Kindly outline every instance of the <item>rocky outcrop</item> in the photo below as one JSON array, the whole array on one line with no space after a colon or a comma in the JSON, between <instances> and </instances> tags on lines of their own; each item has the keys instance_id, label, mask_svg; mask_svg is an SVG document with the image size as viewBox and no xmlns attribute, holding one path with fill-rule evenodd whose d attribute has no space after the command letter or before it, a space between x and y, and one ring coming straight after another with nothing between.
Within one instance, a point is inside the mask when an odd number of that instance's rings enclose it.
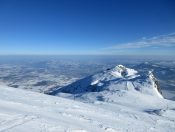
<instances>
[{"instance_id":1,"label":"rocky outcrop","mask_svg":"<svg viewBox=\"0 0 175 132\"><path fill-rule=\"evenodd\" d=\"M158 96L161 96L163 99L161 88L159 82L156 78L152 72L153 71L149 71L149 76L151 80L153 83L153 87L157 90L160 95Z\"/></svg>"}]
</instances>

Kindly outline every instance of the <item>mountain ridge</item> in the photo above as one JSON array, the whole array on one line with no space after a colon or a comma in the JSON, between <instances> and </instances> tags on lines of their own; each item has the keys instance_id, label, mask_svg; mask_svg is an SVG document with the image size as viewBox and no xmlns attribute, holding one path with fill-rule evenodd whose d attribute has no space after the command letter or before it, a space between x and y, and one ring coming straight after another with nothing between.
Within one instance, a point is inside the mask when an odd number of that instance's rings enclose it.
<instances>
[{"instance_id":1,"label":"mountain ridge","mask_svg":"<svg viewBox=\"0 0 175 132\"><path fill-rule=\"evenodd\" d=\"M17 89L0 85L1 92L0 93L0 131L7 131L12 132L16 131L21 132L30 132L28 131L36 132L40 131L53 132L98 132L96 131L105 132L115 132L119 131L124 132L139 132L143 131L156 132L175 131L175 104L173 101L167 100L158 95L157 85L156 81L157 81L152 72L143 75L136 71L122 66L115 67L80 80L68 87L64 87L61 91L54 96L38 93L20 89ZM65 88L68 90L72 90L67 93L60 92ZM88 86L82 88L81 86Z\"/></svg>"},{"instance_id":2,"label":"mountain ridge","mask_svg":"<svg viewBox=\"0 0 175 132\"><path fill-rule=\"evenodd\" d=\"M107 97L109 94L116 95L116 97L120 97L121 95L133 93L137 96L137 94L147 95L151 95L156 97L163 98L160 87L158 81L154 76L152 72L150 71L146 74L140 73L134 69L128 68L122 65L117 65L116 67L103 71L91 76L89 76L73 83L60 89L51 91L49 94L54 95L62 96L64 92L65 93L69 94L68 96L75 99L75 98L79 98L83 97L86 100L93 101L94 99L104 101L111 100L110 97ZM88 98L88 96L92 96L90 95L94 96L93 99ZM116 101L112 99L112 103Z\"/></svg>"}]
</instances>

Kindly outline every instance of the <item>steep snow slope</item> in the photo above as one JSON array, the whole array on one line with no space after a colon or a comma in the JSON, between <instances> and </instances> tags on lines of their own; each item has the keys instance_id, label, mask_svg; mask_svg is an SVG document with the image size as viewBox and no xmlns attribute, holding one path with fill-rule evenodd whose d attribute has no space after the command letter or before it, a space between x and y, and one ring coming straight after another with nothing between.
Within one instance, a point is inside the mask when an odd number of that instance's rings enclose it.
<instances>
[{"instance_id":1,"label":"steep snow slope","mask_svg":"<svg viewBox=\"0 0 175 132\"><path fill-rule=\"evenodd\" d=\"M10 132L64 132L119 132L143 132L147 131L152 132L173 132L175 129L175 102L159 98L155 98L152 96L148 95L147 98L140 98L137 102L137 97L135 97L136 104L133 104L129 101L134 99L126 98L116 103L112 103L106 102L96 101L95 104L87 104L67 99L42 94L3 86L0 86L1 91L0 94L0 131L3 132L5 131Z\"/></svg>"},{"instance_id":2,"label":"steep snow slope","mask_svg":"<svg viewBox=\"0 0 175 132\"><path fill-rule=\"evenodd\" d=\"M55 90L49 94L56 94L60 96L65 96L83 101L93 102L99 100L97 101L113 102L117 102L122 99L130 98L130 102L135 101L134 98L139 98L137 99L142 100L144 98L148 98L149 100L149 96L157 98L163 98L160 92L160 88L157 80L154 76L152 72L146 73L140 73L133 69L127 68L125 66L119 65L111 69L107 69L106 71L93 75L78 81L72 84L57 90ZM64 93L69 93L67 94L62 94Z\"/></svg>"}]
</instances>

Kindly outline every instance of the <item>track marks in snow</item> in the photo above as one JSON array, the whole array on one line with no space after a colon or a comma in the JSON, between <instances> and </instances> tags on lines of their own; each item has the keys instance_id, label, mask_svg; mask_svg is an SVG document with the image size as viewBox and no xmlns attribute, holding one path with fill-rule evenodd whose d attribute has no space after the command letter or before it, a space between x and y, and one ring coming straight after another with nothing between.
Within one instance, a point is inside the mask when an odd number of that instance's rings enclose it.
<instances>
[{"instance_id":1,"label":"track marks in snow","mask_svg":"<svg viewBox=\"0 0 175 132\"><path fill-rule=\"evenodd\" d=\"M87 125L87 122L90 126L99 127L97 128L101 129L101 131L111 132L115 132L117 131L113 128L111 128L111 127L104 124L96 119L93 119L84 115L80 114L79 115L67 113L65 112L61 112L58 114L63 114L61 115L76 119L77 121L77 119L81 122L85 122ZM85 132L83 131L87 132L85 131L87 130L82 130L82 132ZM65 131L68 132L70 131ZM79 132L79 131L75 131L78 132ZM80 131L81 132L81 129Z\"/></svg>"},{"instance_id":2,"label":"track marks in snow","mask_svg":"<svg viewBox=\"0 0 175 132\"><path fill-rule=\"evenodd\" d=\"M15 117L9 120L3 120L5 121L1 122L0 127L0 132L4 132L5 131L13 128L24 124L28 122L38 118L37 116L31 116L25 115L21 115L16 117Z\"/></svg>"}]
</instances>

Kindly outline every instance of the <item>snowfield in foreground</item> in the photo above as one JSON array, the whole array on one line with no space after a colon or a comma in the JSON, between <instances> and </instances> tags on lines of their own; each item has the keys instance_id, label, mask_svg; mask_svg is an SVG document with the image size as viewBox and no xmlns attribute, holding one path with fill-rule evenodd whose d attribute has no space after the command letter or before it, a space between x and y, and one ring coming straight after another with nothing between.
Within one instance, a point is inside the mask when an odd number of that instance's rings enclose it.
<instances>
[{"instance_id":1,"label":"snowfield in foreground","mask_svg":"<svg viewBox=\"0 0 175 132\"><path fill-rule=\"evenodd\" d=\"M11 132L84 132L174 132L175 128L175 102L163 98L160 92L157 80L151 72L147 75L142 75L133 69L127 68L121 65L119 65L114 68L98 74L86 78L76 82L69 86L65 87L60 90L56 90L55 94L69 98L69 99L42 94L4 86L0 86L1 91L0 94L0 132L6 131ZM73 96L75 100L72 100ZM60 93L65 92L67 93ZM82 103L87 102L89 103Z\"/></svg>"},{"instance_id":2,"label":"snowfield in foreground","mask_svg":"<svg viewBox=\"0 0 175 132\"><path fill-rule=\"evenodd\" d=\"M1 86L0 99L0 131L17 132L40 132L38 131L47 132L104 132L102 131L111 132L123 132L127 131L132 132L144 132L148 131L167 132L173 132L175 129L175 102L163 99L151 97L151 96L146 99L142 100L135 99L136 104L129 104L130 99L126 99L123 103L120 101L117 103L109 103L97 101L93 104L87 104L67 99L42 94L23 90ZM125 103L128 101L128 104Z\"/></svg>"}]
</instances>

